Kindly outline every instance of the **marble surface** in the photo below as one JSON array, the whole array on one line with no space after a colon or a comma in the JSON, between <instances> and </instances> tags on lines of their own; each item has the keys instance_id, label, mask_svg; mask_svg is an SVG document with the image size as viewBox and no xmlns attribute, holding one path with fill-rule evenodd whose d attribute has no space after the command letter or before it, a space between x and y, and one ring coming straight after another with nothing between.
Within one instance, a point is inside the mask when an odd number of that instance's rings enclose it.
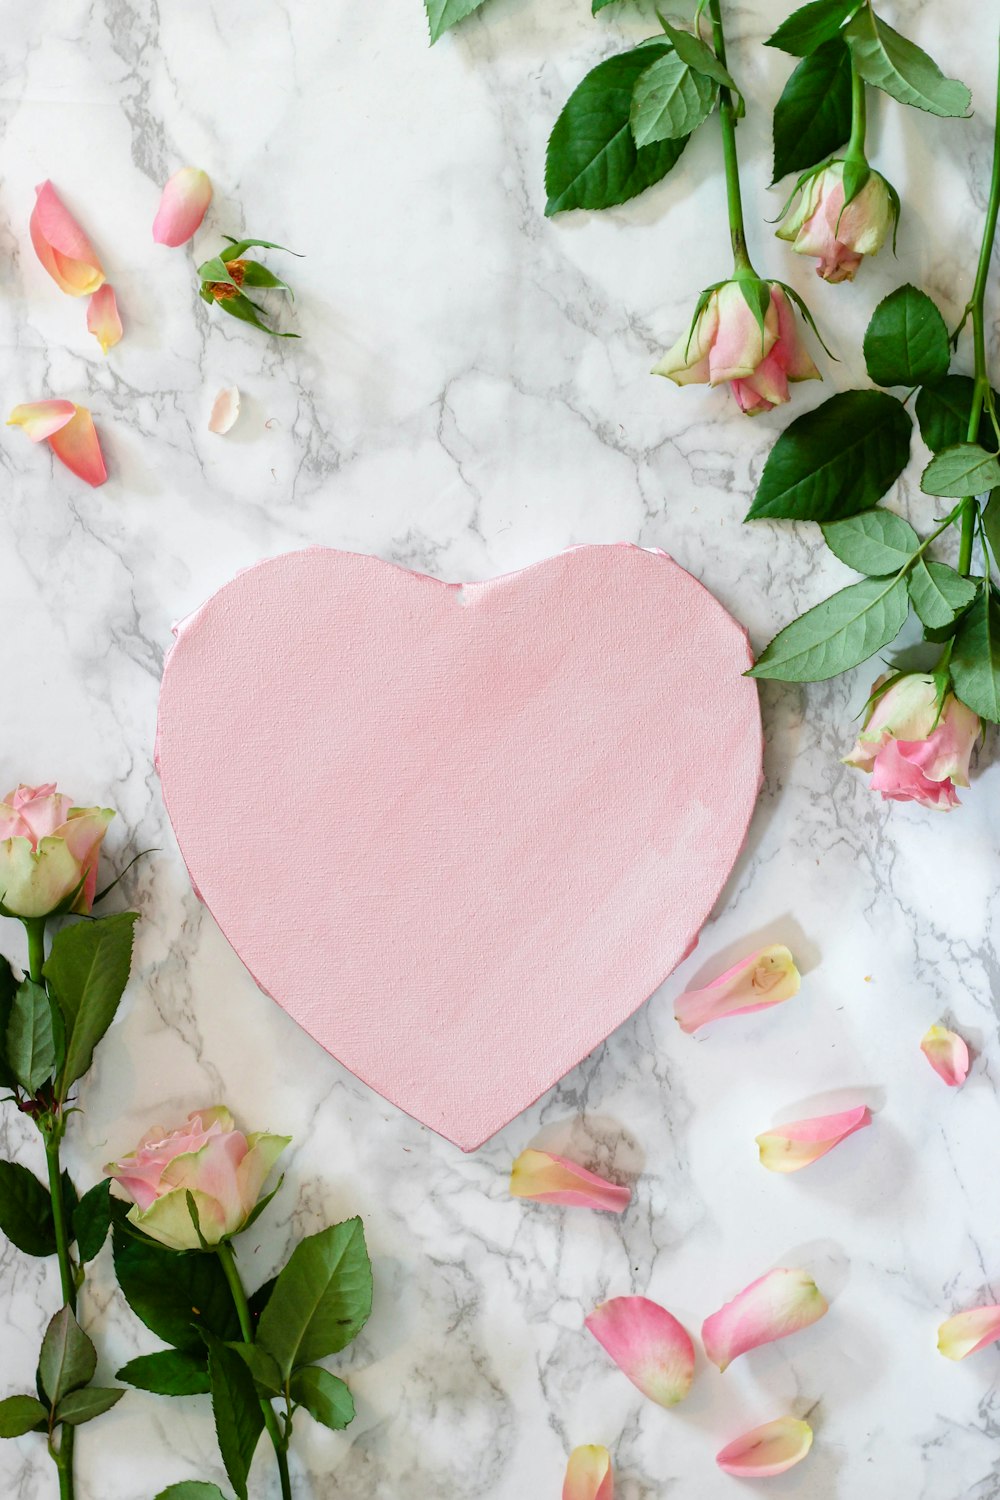
<instances>
[{"instance_id":1,"label":"marble surface","mask_svg":"<svg viewBox=\"0 0 1000 1500\"><path fill-rule=\"evenodd\" d=\"M419 0L233 8L202 0L55 0L5 13L1 92L0 315L7 406L47 394L83 400L95 411L112 477L93 493L12 428L1 438L2 781L56 779L80 798L118 807L110 857L157 845L125 885L142 914L135 976L69 1129L68 1161L82 1187L148 1126L222 1097L248 1126L293 1133L286 1186L242 1249L249 1281L264 1280L298 1235L356 1211L364 1215L377 1274L374 1317L338 1368L352 1381L359 1418L342 1436L300 1422L292 1456L296 1495L361 1500L546 1500L559 1494L568 1449L592 1441L614 1449L619 1500L740 1494L712 1461L725 1440L782 1412L813 1413L815 1452L772 1493L811 1500L981 1500L1000 1495L1000 1358L994 1349L955 1367L933 1348L942 1315L1000 1294L997 847L1000 777L991 740L961 810L949 816L882 804L840 763L867 674L804 691L766 687L767 781L745 854L696 952L636 1016L524 1116L469 1158L401 1115L345 1073L258 992L191 891L163 812L151 756L158 682L171 625L245 564L311 542L364 550L449 579L490 577L579 542L627 539L664 548L712 588L760 642L846 574L808 530L740 522L784 411L746 421L723 392L677 391L646 372L685 321L699 287L728 271L716 126L703 129L675 176L620 211L543 219L544 141L559 106L589 65L655 28L650 7L629 1L592 20L585 0L497 0L429 52ZM882 101L872 107L876 156L905 200L898 264L887 252L850 287L828 288L769 234L781 195L766 190L768 115L789 63L759 44L791 0L741 0L732 12L732 63L755 104L739 134L754 258L804 291L842 361L794 398L799 410L860 379L859 336L876 299L907 277L930 289L954 321L971 283L988 173L995 16L950 0L886 0L884 9L974 87L975 118L945 123ZM719 1373L701 1359L693 1396L671 1414L643 1401L581 1327L594 1301L635 1290L665 1302L690 1328L768 1267L808 1265L833 1303L821 1325ZM194 296L190 251L153 248L148 231L165 176L188 161L210 171L217 197L194 252L244 231L293 246L297 343L271 342L207 312ZM79 1500L145 1500L171 1479L222 1478L207 1401L132 1394L80 1436ZM26 234L34 184L48 176L85 221L117 289L128 336L107 360L35 260ZM672 996L764 936L790 942L806 974L795 1004L688 1039L672 1021ZM506 1188L511 1157L541 1140L636 1184L623 1219L512 1202ZM41 1329L58 1301L55 1269L2 1245L2 1389L30 1387ZM773 1122L863 1101L878 1109L876 1125L797 1178L771 1177L756 1164L753 1135ZM105 1250L85 1289L82 1316L100 1345L102 1377L155 1342L121 1303ZM918 1054L922 1031L944 1017L964 1031L977 1056L964 1089L948 1092ZM0 1445L0 1492L46 1500L56 1487L39 1438ZM228 439L205 430L214 392L230 382L244 390L244 415ZM1 1117L5 1151L39 1167L38 1142L9 1109ZM897 504L919 522L931 512L916 488L924 453L918 441ZM278 1495L263 1447L251 1480L255 1500Z\"/></svg>"}]
</instances>

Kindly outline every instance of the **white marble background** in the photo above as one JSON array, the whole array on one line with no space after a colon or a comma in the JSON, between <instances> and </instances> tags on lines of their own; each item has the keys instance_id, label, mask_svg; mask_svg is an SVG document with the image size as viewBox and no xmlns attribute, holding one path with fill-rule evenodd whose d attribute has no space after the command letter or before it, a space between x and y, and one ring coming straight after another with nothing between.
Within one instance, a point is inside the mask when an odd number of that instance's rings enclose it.
<instances>
[{"instance_id":1,"label":"white marble background","mask_svg":"<svg viewBox=\"0 0 1000 1500\"><path fill-rule=\"evenodd\" d=\"M86 401L98 422L112 478L93 493L12 428L0 440L0 643L5 721L0 781L48 779L121 810L109 852L159 845L126 890L143 912L134 980L71 1126L69 1160L82 1187L150 1124L224 1097L247 1125L295 1134L286 1187L245 1246L251 1281L263 1280L298 1235L356 1211L364 1214L377 1273L375 1315L346 1360L360 1415L343 1436L300 1422L292 1464L302 1500L556 1500L570 1447L598 1441L614 1449L619 1500L749 1494L713 1466L723 1441L782 1412L813 1413L815 1452L771 1491L798 1500L981 1500L1000 1495L1000 1357L994 1349L955 1367L933 1348L942 1315L1000 1292L997 808L1000 777L990 743L961 810L948 817L882 804L839 762L867 679L764 693L768 778L747 851L697 951L653 1000L538 1105L468 1159L388 1106L339 1068L258 992L190 890L163 811L151 759L158 680L171 625L244 564L312 541L369 551L452 580L514 569L573 543L627 539L668 549L746 622L757 644L846 573L805 529L740 523L783 411L748 422L722 392L677 391L646 372L683 323L700 286L728 271L717 126L703 129L674 177L619 211L543 219L544 139L564 98L591 64L656 27L649 8L629 0L593 21L587 0L497 0L429 52L419 0L232 6L209 0L51 0L4 9L0 99L0 314L6 406L52 394ZM905 200L898 264L886 252L852 287L828 288L769 234L781 195L768 192L767 120L790 64L758 43L792 7L790 0L731 3L732 64L754 103L740 136L752 249L758 263L804 291L843 361L795 397L798 409L860 379L859 336L876 299L907 277L931 290L954 321L971 283L988 173L996 5L942 0L884 0L882 8L974 87L976 117L962 124L874 103L872 144ZM744 1359L723 1377L702 1359L692 1398L670 1414L641 1399L581 1327L590 1304L613 1293L649 1292L692 1327L748 1281L780 1263L810 1265L834 1305L817 1328ZM298 343L274 343L208 313L193 294L192 253L152 247L149 230L162 180L185 162L208 169L217 195L194 255L244 231L293 246ZM132 1394L81 1435L79 1500L142 1500L181 1477L222 1478L207 1401ZM107 360L35 259L26 234L34 184L50 176L88 227L117 289L128 336ZM807 973L799 1001L691 1040L671 1020L673 994L764 935L789 940ZM636 1181L633 1205L622 1220L513 1202L506 1191L511 1157L541 1136ZM818 1112L831 1100L877 1105L877 1124L798 1178L770 1177L756 1163L753 1135L775 1121ZM2 1391L30 1387L41 1329L58 1300L55 1269L2 1245ZM105 1250L86 1289L82 1316L101 1346L101 1377L155 1343L117 1296ZM947 1092L917 1051L922 1031L944 1017L960 1027L978 1055L965 1089ZM56 1486L39 1438L0 1445L0 1491L21 1500L48 1500ZM240 426L224 441L205 430L214 391L233 381L245 392ZM6 1152L39 1166L38 1142L8 1108L2 1122ZM897 503L919 522L929 514L915 484L925 455L918 440ZM278 1495L264 1446L251 1481L255 1500Z\"/></svg>"}]
</instances>

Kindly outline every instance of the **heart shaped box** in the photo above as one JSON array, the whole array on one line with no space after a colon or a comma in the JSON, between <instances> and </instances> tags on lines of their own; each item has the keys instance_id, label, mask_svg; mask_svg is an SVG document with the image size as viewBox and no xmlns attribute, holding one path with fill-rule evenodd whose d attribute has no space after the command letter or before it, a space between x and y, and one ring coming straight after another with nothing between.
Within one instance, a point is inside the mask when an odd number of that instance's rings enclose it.
<instances>
[{"instance_id":1,"label":"heart shaped box","mask_svg":"<svg viewBox=\"0 0 1000 1500\"><path fill-rule=\"evenodd\" d=\"M624 544L579 547L508 576L473 584L445 584L371 557L315 548L268 560L234 578L178 628L161 689L156 753L166 806L193 883L256 982L341 1063L390 1101L465 1150L472 1150L522 1111L633 1013L693 947L743 844L761 781L761 727L746 634L701 585L664 554Z\"/></svg>"}]
</instances>

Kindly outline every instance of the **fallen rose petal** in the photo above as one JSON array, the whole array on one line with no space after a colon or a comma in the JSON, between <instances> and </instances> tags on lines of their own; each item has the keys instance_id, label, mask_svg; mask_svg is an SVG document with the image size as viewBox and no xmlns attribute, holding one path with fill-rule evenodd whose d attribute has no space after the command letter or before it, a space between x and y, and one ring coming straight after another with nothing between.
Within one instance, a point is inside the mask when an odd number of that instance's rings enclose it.
<instances>
[{"instance_id":1,"label":"fallen rose petal","mask_svg":"<svg viewBox=\"0 0 1000 1500\"><path fill-rule=\"evenodd\" d=\"M7 425L20 426L32 442L36 443L47 439L71 421L77 410L75 404L67 400L46 400L33 403L22 404L15 407L7 421Z\"/></svg>"},{"instance_id":2,"label":"fallen rose petal","mask_svg":"<svg viewBox=\"0 0 1000 1500\"><path fill-rule=\"evenodd\" d=\"M228 433L238 419L240 411L240 392L236 386L220 391L214 402L208 426L211 432L221 435Z\"/></svg>"},{"instance_id":3,"label":"fallen rose petal","mask_svg":"<svg viewBox=\"0 0 1000 1500\"><path fill-rule=\"evenodd\" d=\"M191 238L201 224L212 198L212 187L210 179L204 171L191 167L185 167L174 173L165 185L154 221L152 234L155 242L172 247L181 245Z\"/></svg>"},{"instance_id":4,"label":"fallen rose petal","mask_svg":"<svg viewBox=\"0 0 1000 1500\"><path fill-rule=\"evenodd\" d=\"M996 1341L1000 1336L1000 1306L991 1305L962 1312L948 1319L939 1327L937 1346L941 1354L952 1360L960 1360Z\"/></svg>"},{"instance_id":5,"label":"fallen rose petal","mask_svg":"<svg viewBox=\"0 0 1000 1500\"><path fill-rule=\"evenodd\" d=\"M585 1445L575 1448L569 1457L562 1493L562 1500L613 1500L614 1486L610 1455L605 1447L598 1445Z\"/></svg>"},{"instance_id":6,"label":"fallen rose petal","mask_svg":"<svg viewBox=\"0 0 1000 1500\"><path fill-rule=\"evenodd\" d=\"M787 1471L807 1456L813 1443L813 1432L808 1423L788 1417L783 1417L757 1427L728 1444L716 1455L716 1462L723 1471L736 1477L756 1478L777 1476Z\"/></svg>"},{"instance_id":7,"label":"fallen rose petal","mask_svg":"<svg viewBox=\"0 0 1000 1500\"><path fill-rule=\"evenodd\" d=\"M828 1312L828 1304L810 1276L802 1269L779 1268L766 1274L747 1287L703 1324L702 1338L707 1356L722 1372L738 1356L764 1344L783 1338L815 1323Z\"/></svg>"},{"instance_id":8,"label":"fallen rose petal","mask_svg":"<svg viewBox=\"0 0 1000 1500\"><path fill-rule=\"evenodd\" d=\"M36 188L36 202L29 225L32 242L39 260L63 291L74 296L91 295L104 283L105 275L99 259L83 230L62 202L51 183L47 181Z\"/></svg>"},{"instance_id":9,"label":"fallen rose petal","mask_svg":"<svg viewBox=\"0 0 1000 1500\"><path fill-rule=\"evenodd\" d=\"M665 1407L671 1407L684 1399L690 1391L694 1370L694 1346L686 1330L665 1308L644 1297L624 1295L601 1304L585 1319L585 1325L632 1383L652 1400Z\"/></svg>"},{"instance_id":10,"label":"fallen rose petal","mask_svg":"<svg viewBox=\"0 0 1000 1500\"><path fill-rule=\"evenodd\" d=\"M593 1208L620 1213L629 1205L631 1194L629 1189L612 1183L565 1158L535 1149L527 1149L513 1163L509 1188L512 1196L568 1206Z\"/></svg>"},{"instance_id":11,"label":"fallen rose petal","mask_svg":"<svg viewBox=\"0 0 1000 1500\"><path fill-rule=\"evenodd\" d=\"M745 1014L774 1006L796 996L800 987L800 976L790 951L782 945L773 945L753 953L730 968L704 988L684 992L675 1002L675 1016L682 1029L689 1034L711 1021L723 1017Z\"/></svg>"},{"instance_id":12,"label":"fallen rose petal","mask_svg":"<svg viewBox=\"0 0 1000 1500\"><path fill-rule=\"evenodd\" d=\"M970 1058L967 1044L956 1032L935 1024L927 1032L921 1041L921 1049L934 1070L949 1087L958 1087L964 1082L969 1070Z\"/></svg>"},{"instance_id":13,"label":"fallen rose petal","mask_svg":"<svg viewBox=\"0 0 1000 1500\"><path fill-rule=\"evenodd\" d=\"M48 440L53 451L63 464L79 477L95 488L102 485L108 477L98 438L90 412L87 408L78 406L70 422L53 433Z\"/></svg>"},{"instance_id":14,"label":"fallen rose petal","mask_svg":"<svg viewBox=\"0 0 1000 1500\"><path fill-rule=\"evenodd\" d=\"M87 323L88 330L98 339L104 355L122 339L123 329L113 288L107 281L91 296L88 308Z\"/></svg>"},{"instance_id":15,"label":"fallen rose petal","mask_svg":"<svg viewBox=\"0 0 1000 1500\"><path fill-rule=\"evenodd\" d=\"M777 1127L756 1137L761 1164L769 1170L780 1173L795 1172L817 1160L853 1133L869 1125L872 1118L870 1111L865 1105L854 1109L830 1115L810 1118Z\"/></svg>"}]
</instances>

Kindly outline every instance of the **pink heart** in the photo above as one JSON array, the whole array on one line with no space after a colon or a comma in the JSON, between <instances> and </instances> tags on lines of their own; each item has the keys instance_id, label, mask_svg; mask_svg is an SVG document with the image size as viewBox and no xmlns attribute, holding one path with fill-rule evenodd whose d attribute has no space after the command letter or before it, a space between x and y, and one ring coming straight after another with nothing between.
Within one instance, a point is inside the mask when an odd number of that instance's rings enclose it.
<instances>
[{"instance_id":1,"label":"pink heart","mask_svg":"<svg viewBox=\"0 0 1000 1500\"><path fill-rule=\"evenodd\" d=\"M692 948L743 843L760 782L762 733L746 635L704 588L663 553L618 545L580 547L509 576L475 584L446 584L368 557L318 548L278 557L239 575L181 625L165 671L159 710L158 760L166 805L193 882L253 977L316 1040L377 1092L468 1151L525 1108L627 1018Z\"/></svg>"}]
</instances>

